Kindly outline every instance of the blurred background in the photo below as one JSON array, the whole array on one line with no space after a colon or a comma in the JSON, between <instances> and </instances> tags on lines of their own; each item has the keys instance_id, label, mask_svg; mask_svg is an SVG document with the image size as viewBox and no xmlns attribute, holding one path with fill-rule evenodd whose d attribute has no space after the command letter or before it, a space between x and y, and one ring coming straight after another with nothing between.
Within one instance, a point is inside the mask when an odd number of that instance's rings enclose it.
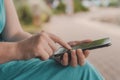
<instances>
[{"instance_id":1,"label":"blurred background","mask_svg":"<svg viewBox=\"0 0 120 80\"><path fill-rule=\"evenodd\" d=\"M102 38L106 37L110 37L112 42L112 46L107 48L99 49L91 51L91 53L88 59L102 74L106 79L107 80L120 80L120 0L14 0L14 2L18 15L19 19L24 30L33 34L41 31L42 30L53 33L59 36L63 39L67 41L76 40L92 39L93 40Z\"/></svg>"}]
</instances>

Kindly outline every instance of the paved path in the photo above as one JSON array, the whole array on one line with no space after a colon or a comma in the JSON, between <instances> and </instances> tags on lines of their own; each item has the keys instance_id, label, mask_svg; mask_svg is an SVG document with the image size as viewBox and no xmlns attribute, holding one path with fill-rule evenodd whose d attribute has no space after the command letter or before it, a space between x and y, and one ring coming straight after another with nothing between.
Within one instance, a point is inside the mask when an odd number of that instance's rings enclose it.
<instances>
[{"instance_id":1,"label":"paved path","mask_svg":"<svg viewBox=\"0 0 120 80\"><path fill-rule=\"evenodd\" d=\"M120 9L104 9L94 10L93 8L93 11L88 13L81 13L70 16L60 15L62 16L53 16L50 22L50 23L45 24L43 29L45 29L47 31L54 33L58 35L62 38L67 41L74 40L82 40L87 38L88 39L97 39L105 37L110 37L113 45L110 47L96 50L92 51L91 50L91 54L88 59L96 66L104 76L105 76L106 80L120 80L120 26L112 24L106 23L101 22L93 20L92 18L95 17L104 15L108 16L107 13L114 15L112 14L116 15L116 13L119 13L120 15Z\"/></svg>"}]
</instances>

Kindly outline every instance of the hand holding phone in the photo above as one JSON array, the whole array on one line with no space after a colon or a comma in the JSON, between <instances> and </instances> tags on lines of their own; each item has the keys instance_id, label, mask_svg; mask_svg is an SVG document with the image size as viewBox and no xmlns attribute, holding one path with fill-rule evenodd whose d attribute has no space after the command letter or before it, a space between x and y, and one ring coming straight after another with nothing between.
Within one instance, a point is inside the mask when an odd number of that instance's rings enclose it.
<instances>
[{"instance_id":1,"label":"hand holding phone","mask_svg":"<svg viewBox=\"0 0 120 80\"><path fill-rule=\"evenodd\" d=\"M84 43L73 46L72 49L76 49L75 50L80 48L81 49L84 51L85 50L91 50L105 47L112 45L111 44L110 38L104 38L102 39L96 40L89 43ZM69 57L71 52L69 52L71 51L66 49L62 47L58 49L54 54L53 58L61 58L59 57L63 56L64 53L67 52Z\"/></svg>"}]
</instances>

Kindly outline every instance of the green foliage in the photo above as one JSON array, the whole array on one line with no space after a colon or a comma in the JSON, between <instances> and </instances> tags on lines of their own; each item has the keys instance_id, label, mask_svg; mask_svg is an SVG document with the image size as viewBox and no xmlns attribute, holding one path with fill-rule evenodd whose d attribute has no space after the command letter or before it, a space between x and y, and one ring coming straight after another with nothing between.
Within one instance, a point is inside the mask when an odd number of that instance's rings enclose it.
<instances>
[{"instance_id":1,"label":"green foliage","mask_svg":"<svg viewBox=\"0 0 120 80\"><path fill-rule=\"evenodd\" d=\"M74 0L74 12L84 11L88 11L88 7L87 9L86 7L81 4L83 3L80 3L80 0Z\"/></svg>"},{"instance_id":2,"label":"green foliage","mask_svg":"<svg viewBox=\"0 0 120 80\"><path fill-rule=\"evenodd\" d=\"M65 13L65 8L66 8L65 4L61 1L60 2L56 9L53 10L54 13L57 14Z\"/></svg>"},{"instance_id":3,"label":"green foliage","mask_svg":"<svg viewBox=\"0 0 120 80\"><path fill-rule=\"evenodd\" d=\"M120 1L118 0L114 0L110 2L109 6L116 7L120 6Z\"/></svg>"},{"instance_id":4,"label":"green foliage","mask_svg":"<svg viewBox=\"0 0 120 80\"><path fill-rule=\"evenodd\" d=\"M31 24L30 25L26 25L22 24L22 27L25 31L33 34L40 31L42 28L42 26L38 27L35 26Z\"/></svg>"},{"instance_id":5,"label":"green foliage","mask_svg":"<svg viewBox=\"0 0 120 80\"><path fill-rule=\"evenodd\" d=\"M49 14L44 12L43 14L42 12L40 17L42 22L49 22L50 20L50 15Z\"/></svg>"},{"instance_id":6,"label":"green foliage","mask_svg":"<svg viewBox=\"0 0 120 80\"><path fill-rule=\"evenodd\" d=\"M32 22L32 15L28 6L26 5L22 5L24 6L20 6L17 11L18 13L19 18L22 23L25 24L31 24Z\"/></svg>"},{"instance_id":7,"label":"green foliage","mask_svg":"<svg viewBox=\"0 0 120 80\"><path fill-rule=\"evenodd\" d=\"M75 13L81 11L88 11L89 9L83 6L81 2L80 4L80 0L75 0L73 1L74 3L74 11ZM66 6L61 0L60 3L57 8L52 11L56 14L66 13L65 12L65 10Z\"/></svg>"}]
</instances>

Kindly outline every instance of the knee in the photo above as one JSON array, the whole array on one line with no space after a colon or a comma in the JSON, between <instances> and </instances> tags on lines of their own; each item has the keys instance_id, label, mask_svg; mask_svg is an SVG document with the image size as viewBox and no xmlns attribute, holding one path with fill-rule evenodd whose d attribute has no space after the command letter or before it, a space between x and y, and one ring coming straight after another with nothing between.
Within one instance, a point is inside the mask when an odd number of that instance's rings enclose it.
<instances>
[{"instance_id":1,"label":"knee","mask_svg":"<svg viewBox=\"0 0 120 80\"><path fill-rule=\"evenodd\" d=\"M74 68L74 71L77 72L78 70L79 74L85 74L83 73L87 74L86 73L88 74L92 71L94 71L94 68L87 60L83 66L78 65L78 66Z\"/></svg>"},{"instance_id":2,"label":"knee","mask_svg":"<svg viewBox=\"0 0 120 80\"><path fill-rule=\"evenodd\" d=\"M100 73L96 70L94 66L87 61L86 61L85 65L81 66L77 66L74 71L76 71L73 73L76 73L74 74L78 76L76 80L80 80L78 79L83 80L104 80Z\"/></svg>"},{"instance_id":3,"label":"knee","mask_svg":"<svg viewBox=\"0 0 120 80\"><path fill-rule=\"evenodd\" d=\"M91 65L89 61L86 61L84 65L82 66L78 66L78 68L82 68L84 70L90 70L94 68L92 64Z\"/></svg>"}]
</instances>

